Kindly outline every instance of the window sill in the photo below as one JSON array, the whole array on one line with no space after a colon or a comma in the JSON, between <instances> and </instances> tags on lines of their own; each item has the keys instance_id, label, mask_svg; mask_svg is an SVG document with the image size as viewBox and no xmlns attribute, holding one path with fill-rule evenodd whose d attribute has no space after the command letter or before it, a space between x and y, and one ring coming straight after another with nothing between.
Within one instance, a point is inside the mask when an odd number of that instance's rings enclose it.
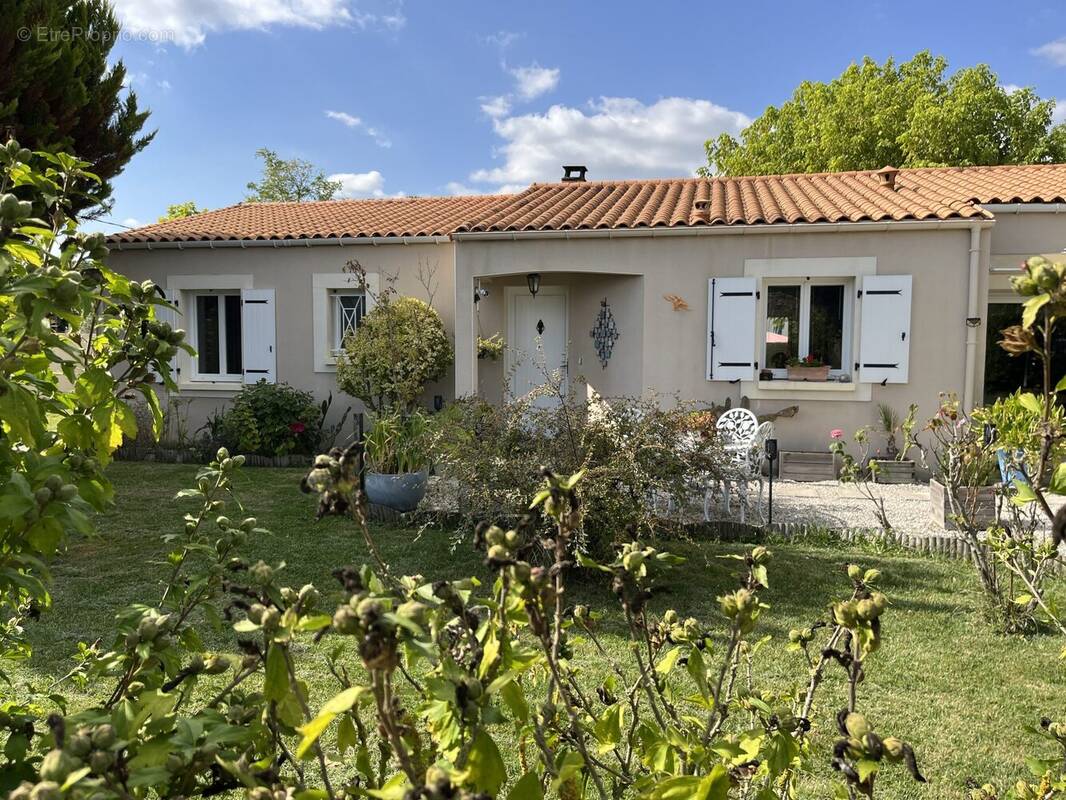
<instances>
[{"instance_id":1,"label":"window sill","mask_svg":"<svg viewBox=\"0 0 1066 800\"><path fill-rule=\"evenodd\" d=\"M855 392L857 385L853 382L843 383L831 380L825 381L792 381L785 379L777 379L768 381L760 380L757 385L760 390L821 391L844 391Z\"/></svg>"},{"instance_id":2,"label":"window sill","mask_svg":"<svg viewBox=\"0 0 1066 800\"><path fill-rule=\"evenodd\" d=\"M837 381L799 381L779 380L762 381L743 381L741 385L742 392L753 399L780 399L794 397L802 397L830 401L869 401L871 397L871 385L857 382L841 383Z\"/></svg>"},{"instance_id":3,"label":"window sill","mask_svg":"<svg viewBox=\"0 0 1066 800\"><path fill-rule=\"evenodd\" d=\"M180 394L188 396L194 396L199 393L217 394L222 393L234 393L238 392L243 388L244 384L240 382L226 381L185 381L178 384Z\"/></svg>"}]
</instances>

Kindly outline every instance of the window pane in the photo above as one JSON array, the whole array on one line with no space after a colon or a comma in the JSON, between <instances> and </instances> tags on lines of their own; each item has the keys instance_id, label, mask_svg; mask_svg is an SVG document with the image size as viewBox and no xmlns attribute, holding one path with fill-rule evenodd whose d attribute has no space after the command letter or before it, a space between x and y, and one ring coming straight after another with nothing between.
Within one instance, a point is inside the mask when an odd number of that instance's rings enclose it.
<instances>
[{"instance_id":1,"label":"window pane","mask_svg":"<svg viewBox=\"0 0 1066 800\"><path fill-rule=\"evenodd\" d=\"M999 344L1001 329L1021 323L1022 307L1021 303L990 303L988 306L984 385L984 402L989 404L1019 389L1042 391L1043 377L1041 361L1031 353L1015 357L1010 356ZM1051 355L1053 387L1066 373L1066 330L1059 329L1052 337Z\"/></svg>"},{"instance_id":2,"label":"window pane","mask_svg":"<svg viewBox=\"0 0 1066 800\"><path fill-rule=\"evenodd\" d=\"M789 359L799 357L800 286L769 286L767 290L767 307L765 357L766 367L776 369L785 369Z\"/></svg>"},{"instance_id":3,"label":"window pane","mask_svg":"<svg viewBox=\"0 0 1066 800\"><path fill-rule=\"evenodd\" d=\"M237 295L228 295L224 297L225 307L226 355L227 373L234 375L242 374L242 310L241 297Z\"/></svg>"},{"instance_id":4,"label":"window pane","mask_svg":"<svg viewBox=\"0 0 1066 800\"><path fill-rule=\"evenodd\" d=\"M812 285L810 303L810 353L835 369L842 369L842 355L844 300L844 285Z\"/></svg>"},{"instance_id":5,"label":"window pane","mask_svg":"<svg viewBox=\"0 0 1066 800\"><path fill-rule=\"evenodd\" d=\"M219 335L219 305L217 296L197 295L196 300L196 324L197 332L198 372L202 374L220 374Z\"/></svg>"},{"instance_id":6,"label":"window pane","mask_svg":"<svg viewBox=\"0 0 1066 800\"><path fill-rule=\"evenodd\" d=\"M354 332L363 318L365 306L365 299L362 294L350 293L335 293L334 298L334 347L339 349L343 342L344 336L350 332Z\"/></svg>"}]
</instances>

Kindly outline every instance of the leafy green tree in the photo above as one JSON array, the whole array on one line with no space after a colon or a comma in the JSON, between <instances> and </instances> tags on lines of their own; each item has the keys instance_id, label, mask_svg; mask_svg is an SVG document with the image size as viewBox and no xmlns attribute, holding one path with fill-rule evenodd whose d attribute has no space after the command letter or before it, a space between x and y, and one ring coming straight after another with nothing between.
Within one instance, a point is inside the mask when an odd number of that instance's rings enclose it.
<instances>
[{"instance_id":1,"label":"leafy green tree","mask_svg":"<svg viewBox=\"0 0 1066 800\"><path fill-rule=\"evenodd\" d=\"M119 25L107 0L6 0L0 19L0 134L7 130L27 148L55 153L71 151L90 164L88 169L102 180L100 184L92 187L94 202L105 201L112 193L110 181L124 169L129 160L152 140L154 133L141 134L149 113L140 110L135 93L123 87L127 74L122 60L109 62L111 48L118 38ZM72 199L75 210L87 208L88 198Z\"/></svg>"},{"instance_id":2,"label":"leafy green tree","mask_svg":"<svg viewBox=\"0 0 1066 800\"><path fill-rule=\"evenodd\" d=\"M924 50L909 61L897 64L891 58L882 65L868 57L828 83L804 81L781 107L771 106L736 139L727 133L706 142L708 165L699 171L704 175L751 175L876 169L889 164L899 167L952 166L1040 163L1066 160L1066 125L1051 125L1055 101L1039 99L1030 87L1009 91L986 64L964 68L946 77L947 61Z\"/></svg>"},{"instance_id":3,"label":"leafy green tree","mask_svg":"<svg viewBox=\"0 0 1066 800\"><path fill-rule=\"evenodd\" d=\"M282 159L274 151L261 147L255 154L264 161L262 179L258 182L248 182L247 187L251 192L246 199L250 202L326 200L333 199L341 187L341 183L329 180L322 171L309 162L301 159Z\"/></svg>"},{"instance_id":4,"label":"leafy green tree","mask_svg":"<svg viewBox=\"0 0 1066 800\"><path fill-rule=\"evenodd\" d=\"M198 207L194 201L187 201L182 203L172 204L167 207L166 213L158 218L158 222L164 222L187 217L207 211L208 209Z\"/></svg>"}]
</instances>

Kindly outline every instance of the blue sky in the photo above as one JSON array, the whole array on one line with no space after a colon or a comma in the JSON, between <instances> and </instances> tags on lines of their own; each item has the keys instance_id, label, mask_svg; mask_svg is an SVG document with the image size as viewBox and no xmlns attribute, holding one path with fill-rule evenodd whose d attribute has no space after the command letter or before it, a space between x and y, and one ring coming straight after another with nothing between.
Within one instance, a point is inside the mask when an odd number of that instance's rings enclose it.
<instances>
[{"instance_id":1,"label":"blue sky","mask_svg":"<svg viewBox=\"0 0 1066 800\"><path fill-rule=\"evenodd\" d=\"M865 55L905 60L924 48L945 56L952 67L988 62L1006 85L1033 86L1040 96L1065 99L1058 118L1066 119L1066 7L1057 2L757 2L589 2L426 0L114 0L128 36L115 48L158 135L115 182L115 206L108 219L128 226L152 222L172 203L190 200L209 209L238 202L260 170L254 151L265 146L284 156L308 159L342 180L347 197L510 191L536 180L556 180L562 163L587 163L590 178L688 175L703 162L702 141L718 132L738 130L768 105L783 102L802 79L828 80Z\"/></svg>"}]
</instances>

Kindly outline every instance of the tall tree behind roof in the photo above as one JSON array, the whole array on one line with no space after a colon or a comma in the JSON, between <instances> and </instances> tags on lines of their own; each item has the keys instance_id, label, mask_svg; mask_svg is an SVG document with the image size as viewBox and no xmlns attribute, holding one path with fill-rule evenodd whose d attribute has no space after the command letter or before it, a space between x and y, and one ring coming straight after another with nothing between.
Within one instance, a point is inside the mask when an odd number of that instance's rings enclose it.
<instances>
[{"instance_id":1,"label":"tall tree behind roof","mask_svg":"<svg viewBox=\"0 0 1066 800\"><path fill-rule=\"evenodd\" d=\"M781 107L770 106L737 139L726 133L706 142L708 165L699 171L704 175L753 175L877 169L889 164L899 167L991 165L1066 161L1066 125L1053 125L1054 100L1042 100L1029 88L1012 89L1001 85L996 74L985 64L963 68L947 77L947 60L923 50L909 61L898 64L890 58L882 65L868 57L828 83L804 81Z\"/></svg>"},{"instance_id":2,"label":"tall tree behind roof","mask_svg":"<svg viewBox=\"0 0 1066 800\"><path fill-rule=\"evenodd\" d=\"M122 171L131 158L151 141L155 133L141 133L150 112L139 110L135 92L125 87L127 72L121 59L108 66L108 56L121 31L109 2L102 0L3 0L3 12L0 16L0 133L6 139L8 128L24 147L53 152L74 152L90 163L90 170L101 178L102 184L94 189L98 201L111 197L111 180ZM75 202L80 209L97 202L86 199Z\"/></svg>"}]
</instances>

